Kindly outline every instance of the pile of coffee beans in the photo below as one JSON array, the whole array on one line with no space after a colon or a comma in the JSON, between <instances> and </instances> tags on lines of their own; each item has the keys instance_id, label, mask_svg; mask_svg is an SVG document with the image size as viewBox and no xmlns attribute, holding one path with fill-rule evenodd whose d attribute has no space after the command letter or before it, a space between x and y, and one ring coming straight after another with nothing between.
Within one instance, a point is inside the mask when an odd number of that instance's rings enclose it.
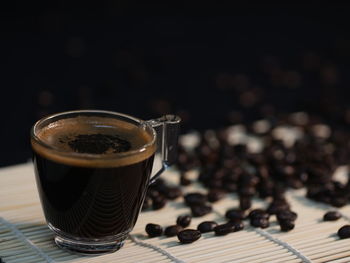
<instances>
[{"instance_id":1,"label":"pile of coffee beans","mask_svg":"<svg viewBox=\"0 0 350 263\"><path fill-rule=\"evenodd\" d=\"M162 227L158 224L150 223L146 225L145 230L150 238L155 237L161 236L163 234L168 237L177 236L180 242L185 244L194 242L200 238L202 233L214 232L218 236L222 235L226 235L230 233L239 231L244 228L244 224L242 220L238 219L232 219L225 223L220 225L214 221L204 221L197 225L197 229L184 229L189 226L192 220L192 216L187 214L188 215L181 215L177 217L176 224L174 225L167 226L164 231Z\"/></svg>"},{"instance_id":2,"label":"pile of coffee beans","mask_svg":"<svg viewBox=\"0 0 350 263\"><path fill-rule=\"evenodd\" d=\"M286 189L295 189L306 188L306 197L318 202L322 202L335 207L341 207L349 203L350 197L350 182L342 183L333 177L334 172L339 166L346 165L350 157L350 135L344 130L338 127L332 127L323 122L318 118L302 112L292 114L279 118L272 117L250 124L242 124L215 130L208 130L197 134L198 144L189 146L180 144L177 166L180 175L179 186L168 186L161 180L151 186L148 192L144 208L158 209L164 206L167 200L171 200L183 196L183 203L190 208L193 217L201 217L212 212L213 204L231 193L238 194L239 206L228 210L225 215L229 221L220 225L210 221L201 222L198 227L198 231L204 233L212 231L217 235L223 235L240 230L244 227L243 220L249 220L252 227L267 228L270 224L270 217L274 215L282 231L289 231L294 229L297 215L292 209L285 196ZM183 195L182 188L193 183L188 177L188 172L194 169L200 170L197 180L206 188L206 192L191 192ZM253 198L257 197L266 201L267 205L266 209L254 209ZM341 216L338 212L332 211L324 216L325 221L335 220Z\"/></svg>"},{"instance_id":3,"label":"pile of coffee beans","mask_svg":"<svg viewBox=\"0 0 350 263\"><path fill-rule=\"evenodd\" d=\"M167 204L168 200L173 200L181 196L182 196L182 191L180 187L176 186L170 186L165 183L161 178L159 178L151 185L150 186L147 192L143 205L142 210L146 210L151 208L154 210L158 210L162 208Z\"/></svg>"},{"instance_id":4,"label":"pile of coffee beans","mask_svg":"<svg viewBox=\"0 0 350 263\"><path fill-rule=\"evenodd\" d=\"M193 229L183 229L189 226L192 220L192 219L191 215L181 215L177 217L176 224L174 225L167 226L164 231L162 227L158 224L156 224L150 223L146 225L145 230L147 233L149 237L155 237L160 236L164 233L165 236L170 237L177 236L180 242L185 244L194 242L194 241L198 240L201 236L201 231Z\"/></svg>"}]
</instances>

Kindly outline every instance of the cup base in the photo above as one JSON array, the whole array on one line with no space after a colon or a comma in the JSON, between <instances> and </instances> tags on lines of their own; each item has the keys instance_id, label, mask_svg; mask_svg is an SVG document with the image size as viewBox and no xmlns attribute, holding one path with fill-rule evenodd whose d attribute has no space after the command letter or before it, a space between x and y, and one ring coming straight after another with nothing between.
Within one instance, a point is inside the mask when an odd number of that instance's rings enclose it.
<instances>
[{"instance_id":1,"label":"cup base","mask_svg":"<svg viewBox=\"0 0 350 263\"><path fill-rule=\"evenodd\" d=\"M124 239L125 241L126 237L112 242L111 241L107 242L90 242L68 239L65 237L58 236L56 235L54 239L55 242L57 246L61 248L69 251L75 253L87 255L97 255L115 252L116 251L120 249L124 244Z\"/></svg>"}]
</instances>

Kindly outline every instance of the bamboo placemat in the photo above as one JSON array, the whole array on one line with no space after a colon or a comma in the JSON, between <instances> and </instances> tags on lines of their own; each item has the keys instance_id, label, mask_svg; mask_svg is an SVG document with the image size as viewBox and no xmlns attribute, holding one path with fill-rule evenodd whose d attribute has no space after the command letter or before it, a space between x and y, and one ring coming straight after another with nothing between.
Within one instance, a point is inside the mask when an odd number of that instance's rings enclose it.
<instances>
[{"instance_id":1,"label":"bamboo placemat","mask_svg":"<svg viewBox=\"0 0 350 263\"><path fill-rule=\"evenodd\" d=\"M272 225L264 230L247 226L244 230L224 236L216 236L211 233L203 234L201 239L191 244L183 245L179 243L176 237L170 238L163 237L153 238L147 238L144 228L147 223L158 223L164 226L174 224L178 215L190 212L188 208L182 204L181 198L167 204L166 208L156 211L142 212L132 233L122 249L112 254L90 257L71 254L56 247L53 241L53 236L46 225L41 208L37 192L32 166L30 163L0 169L0 256L4 262L9 263L19 262L23 263L56 262L148 262L247 262L251 263L270 262L350 262L350 239L340 240L336 234L338 229L345 224L350 224L350 205L338 210L345 216L336 222L322 222L322 218L325 212L333 208L309 200L304 197L304 190L288 191L287 197L298 216L295 229L287 233L281 233L274 217L270 220ZM223 223L225 211L238 205L237 197L233 194L229 194L225 199L221 200L213 205L214 212L201 218L193 218L190 228L196 228L199 222L212 219ZM167 171L162 177L174 183L178 181L178 174L174 171ZM193 184L183 189L187 192L195 191L205 191L199 184ZM256 199L253 204L254 208L265 207L266 203L261 200ZM338 176L342 176L340 171Z\"/></svg>"}]
</instances>

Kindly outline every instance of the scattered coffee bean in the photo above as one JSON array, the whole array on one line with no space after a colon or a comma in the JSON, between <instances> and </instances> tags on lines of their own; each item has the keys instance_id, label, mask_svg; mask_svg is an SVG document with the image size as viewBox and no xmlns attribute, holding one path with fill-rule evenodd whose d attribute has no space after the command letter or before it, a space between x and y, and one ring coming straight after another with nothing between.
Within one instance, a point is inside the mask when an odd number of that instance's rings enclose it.
<instances>
[{"instance_id":1,"label":"scattered coffee bean","mask_svg":"<svg viewBox=\"0 0 350 263\"><path fill-rule=\"evenodd\" d=\"M224 223L226 224L221 224L216 226L214 229L215 234L219 236L226 235L235 231L235 227L234 225L229 223Z\"/></svg>"},{"instance_id":2,"label":"scattered coffee bean","mask_svg":"<svg viewBox=\"0 0 350 263\"><path fill-rule=\"evenodd\" d=\"M225 215L226 217L227 218L231 220L241 220L245 219L245 211L244 211L237 209L230 209L228 210L227 210Z\"/></svg>"},{"instance_id":3,"label":"scattered coffee bean","mask_svg":"<svg viewBox=\"0 0 350 263\"><path fill-rule=\"evenodd\" d=\"M218 224L214 221L205 221L201 223L197 226L197 231L198 229L201 233L205 233L213 231L214 229Z\"/></svg>"},{"instance_id":4,"label":"scattered coffee bean","mask_svg":"<svg viewBox=\"0 0 350 263\"><path fill-rule=\"evenodd\" d=\"M197 240L201 237L201 232L197 230L189 229L185 229L187 230L180 231L177 235L178 238L180 242L186 244L191 243Z\"/></svg>"},{"instance_id":5,"label":"scattered coffee bean","mask_svg":"<svg viewBox=\"0 0 350 263\"><path fill-rule=\"evenodd\" d=\"M330 201L332 206L340 208L341 207L345 206L347 204L348 200L344 197L335 197L330 199L332 200Z\"/></svg>"},{"instance_id":6,"label":"scattered coffee bean","mask_svg":"<svg viewBox=\"0 0 350 263\"><path fill-rule=\"evenodd\" d=\"M244 226L240 225L246 214L247 210L251 208L253 196L273 198L266 211L252 210L249 215L251 226L266 228L269 224L269 215L275 215L282 231L289 231L293 229L297 214L290 210L290 205L286 199L285 193L288 188L296 188L305 187L309 199L339 207L346 205L350 200L348 192L350 188L350 179L347 185L339 182L332 178L333 172L339 165L346 164L350 157L350 151L346 146L350 136L336 128L325 137L320 137L320 133L315 131L317 127L311 122L298 122L293 118L279 118L273 115L273 111L264 109L265 114L271 115L276 121L266 121L271 126L266 132L255 135L264 137L264 145L261 153L250 153L246 145L230 145L226 129L217 131L209 130L201 134L198 146L192 151L187 151L185 147L180 147L178 165L180 172L180 185L186 185L190 183L186 176L188 170L200 164L200 171L198 179L208 189L208 194L203 194L198 192L190 193L184 196L184 201L191 209L193 216L204 216L212 210L207 202L215 202L223 198L226 192L236 192L239 197L239 209L227 211L225 215L230 221L226 224L237 224L239 229ZM167 199L173 199L183 194L177 186L172 189L161 180L150 186L144 205L144 209L152 205L153 209L159 209L165 205ZM279 123L297 127L302 129L305 136L297 139L296 143L287 147L282 137L270 131L279 129ZM324 221L339 219L339 215L335 212L324 215ZM246 126L242 125L250 133L255 131Z\"/></svg>"},{"instance_id":7,"label":"scattered coffee bean","mask_svg":"<svg viewBox=\"0 0 350 263\"><path fill-rule=\"evenodd\" d=\"M152 201L150 197L148 196L146 196L143 204L142 209L143 211L149 209L152 205Z\"/></svg>"},{"instance_id":8,"label":"scattered coffee bean","mask_svg":"<svg viewBox=\"0 0 350 263\"><path fill-rule=\"evenodd\" d=\"M290 208L289 204L284 200L274 200L269 206L267 210L268 213L271 214L276 214L280 211L289 210Z\"/></svg>"},{"instance_id":9,"label":"scattered coffee bean","mask_svg":"<svg viewBox=\"0 0 350 263\"><path fill-rule=\"evenodd\" d=\"M171 200L173 200L181 196L182 194L181 188L177 187L166 187L168 188L164 190L164 192L162 191L161 193L167 198Z\"/></svg>"},{"instance_id":10,"label":"scattered coffee bean","mask_svg":"<svg viewBox=\"0 0 350 263\"><path fill-rule=\"evenodd\" d=\"M186 177L186 176L182 174L180 177L180 184L183 186L187 186L191 184L192 182L191 180Z\"/></svg>"},{"instance_id":11,"label":"scattered coffee bean","mask_svg":"<svg viewBox=\"0 0 350 263\"><path fill-rule=\"evenodd\" d=\"M152 205L153 210L158 210L162 208L166 205L167 201L165 197L161 195L159 195L153 198L152 199L153 202Z\"/></svg>"},{"instance_id":12,"label":"scattered coffee bean","mask_svg":"<svg viewBox=\"0 0 350 263\"><path fill-rule=\"evenodd\" d=\"M159 191L155 189L150 187L147 192L147 196L148 196L153 199L154 198L158 197L160 195Z\"/></svg>"},{"instance_id":13,"label":"scattered coffee bean","mask_svg":"<svg viewBox=\"0 0 350 263\"><path fill-rule=\"evenodd\" d=\"M176 236L179 232L183 230L183 228L181 226L177 225L173 225L166 227L164 231L164 233L167 237L171 237Z\"/></svg>"},{"instance_id":14,"label":"scattered coffee bean","mask_svg":"<svg viewBox=\"0 0 350 263\"><path fill-rule=\"evenodd\" d=\"M241 187L239 190L239 194L242 196L252 197L253 196L256 194L256 190L255 187L251 186L247 186L245 187Z\"/></svg>"},{"instance_id":15,"label":"scattered coffee bean","mask_svg":"<svg viewBox=\"0 0 350 263\"><path fill-rule=\"evenodd\" d=\"M280 220L279 223L281 231L286 232L294 229L295 225L294 221L286 220Z\"/></svg>"},{"instance_id":16,"label":"scattered coffee bean","mask_svg":"<svg viewBox=\"0 0 350 263\"><path fill-rule=\"evenodd\" d=\"M323 217L323 220L326 221L335 221L341 218L342 216L340 212L336 211L330 211L326 213L325 213Z\"/></svg>"},{"instance_id":17,"label":"scattered coffee bean","mask_svg":"<svg viewBox=\"0 0 350 263\"><path fill-rule=\"evenodd\" d=\"M151 223L150 223L148 224L147 224L145 229L146 233L150 236L148 237L156 237L162 235L163 231L163 229L160 225Z\"/></svg>"},{"instance_id":18,"label":"scattered coffee bean","mask_svg":"<svg viewBox=\"0 0 350 263\"><path fill-rule=\"evenodd\" d=\"M234 226L234 232L236 232L244 229L244 223L241 221L235 220L233 221L229 221L228 224L230 224Z\"/></svg>"},{"instance_id":19,"label":"scattered coffee bean","mask_svg":"<svg viewBox=\"0 0 350 263\"><path fill-rule=\"evenodd\" d=\"M196 205L191 207L191 210L193 217L201 217L205 215L210 213L212 211L212 207L207 205Z\"/></svg>"},{"instance_id":20,"label":"scattered coffee bean","mask_svg":"<svg viewBox=\"0 0 350 263\"><path fill-rule=\"evenodd\" d=\"M337 233L339 237L339 238L343 239L345 238L349 238L350 236L350 225L345 225L343 226L339 229Z\"/></svg>"},{"instance_id":21,"label":"scattered coffee bean","mask_svg":"<svg viewBox=\"0 0 350 263\"><path fill-rule=\"evenodd\" d=\"M288 210L284 210L282 211L278 211L276 215L278 221L295 221L297 218L297 214L295 212Z\"/></svg>"},{"instance_id":22,"label":"scattered coffee bean","mask_svg":"<svg viewBox=\"0 0 350 263\"><path fill-rule=\"evenodd\" d=\"M239 202L240 206L241 211L242 210L246 210L250 209L252 204L251 197L245 196L240 196Z\"/></svg>"},{"instance_id":23,"label":"scattered coffee bean","mask_svg":"<svg viewBox=\"0 0 350 263\"><path fill-rule=\"evenodd\" d=\"M223 191L219 189L213 189L209 191L207 195L207 198L209 202L216 202L220 200L225 197L226 193Z\"/></svg>"},{"instance_id":24,"label":"scattered coffee bean","mask_svg":"<svg viewBox=\"0 0 350 263\"><path fill-rule=\"evenodd\" d=\"M252 218L250 221L251 226L263 228L267 228L269 225L269 220L265 218Z\"/></svg>"},{"instance_id":25,"label":"scattered coffee bean","mask_svg":"<svg viewBox=\"0 0 350 263\"><path fill-rule=\"evenodd\" d=\"M177 222L176 220L177 225L184 227L184 228L189 226L191 222L192 218L190 215L180 215L179 217L178 215Z\"/></svg>"},{"instance_id":26,"label":"scattered coffee bean","mask_svg":"<svg viewBox=\"0 0 350 263\"><path fill-rule=\"evenodd\" d=\"M235 183L229 182L223 185L223 186L226 191L231 192L235 192L237 189L237 184Z\"/></svg>"},{"instance_id":27,"label":"scattered coffee bean","mask_svg":"<svg viewBox=\"0 0 350 263\"><path fill-rule=\"evenodd\" d=\"M253 209L248 215L248 216L250 219L257 218L262 218L269 219L270 215L265 210L259 209Z\"/></svg>"},{"instance_id":28,"label":"scattered coffee bean","mask_svg":"<svg viewBox=\"0 0 350 263\"><path fill-rule=\"evenodd\" d=\"M202 205L206 203L207 201L207 196L201 193L189 193L184 196L185 202L188 206Z\"/></svg>"}]
</instances>

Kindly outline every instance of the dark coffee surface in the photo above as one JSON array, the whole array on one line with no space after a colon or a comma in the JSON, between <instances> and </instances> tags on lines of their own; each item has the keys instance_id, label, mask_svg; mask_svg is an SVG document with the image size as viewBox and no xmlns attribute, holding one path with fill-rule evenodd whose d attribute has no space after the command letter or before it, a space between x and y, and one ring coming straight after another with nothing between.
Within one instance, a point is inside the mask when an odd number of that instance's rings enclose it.
<instances>
[{"instance_id":1,"label":"dark coffee surface","mask_svg":"<svg viewBox=\"0 0 350 263\"><path fill-rule=\"evenodd\" d=\"M130 231L137 219L144 197L148 183L153 161L153 154L142 161L126 166L103 168L84 167L72 166L58 163L50 160L38 154L34 153L34 159L37 184L45 216L48 222L54 227L72 236L82 238L98 238L115 235L121 233Z\"/></svg>"},{"instance_id":2,"label":"dark coffee surface","mask_svg":"<svg viewBox=\"0 0 350 263\"><path fill-rule=\"evenodd\" d=\"M32 144L33 150L44 157L56 162L68 165L91 167L111 167L122 166L140 162L148 158L154 154L156 145L151 143L154 139L152 135L143 128L131 123L113 118L92 116L77 116L77 117L58 120L37 131L36 137L45 144L50 146L50 150L46 148L32 139ZM116 154L129 152L134 151L138 152L128 155L116 156Z\"/></svg>"},{"instance_id":3,"label":"dark coffee surface","mask_svg":"<svg viewBox=\"0 0 350 263\"><path fill-rule=\"evenodd\" d=\"M65 141L61 138L61 143L67 143L70 147L70 148L76 152L82 153L103 154L107 152L111 152L115 153L124 152L130 150L131 146L130 142L121 138L121 137L117 135L113 135L97 133L98 134L80 134L73 137Z\"/></svg>"},{"instance_id":4,"label":"dark coffee surface","mask_svg":"<svg viewBox=\"0 0 350 263\"><path fill-rule=\"evenodd\" d=\"M145 131L136 125L120 120L106 117L88 116L78 116L76 117L58 120L48 125L37 132L37 136L44 142L61 151L73 151L81 153L104 154L127 151L137 149L150 142L152 138Z\"/></svg>"}]
</instances>

